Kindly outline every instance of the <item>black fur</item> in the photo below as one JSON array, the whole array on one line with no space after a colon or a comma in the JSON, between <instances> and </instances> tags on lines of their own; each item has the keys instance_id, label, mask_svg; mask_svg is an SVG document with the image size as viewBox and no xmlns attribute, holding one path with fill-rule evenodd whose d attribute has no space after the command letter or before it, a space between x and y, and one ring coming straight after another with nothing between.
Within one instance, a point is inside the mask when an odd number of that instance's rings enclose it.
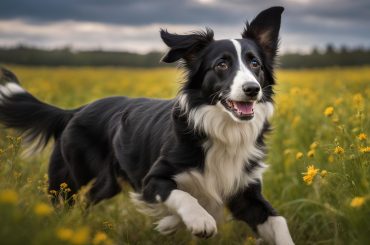
<instances>
[{"instance_id":1,"label":"black fur","mask_svg":"<svg viewBox=\"0 0 370 245\"><path fill-rule=\"evenodd\" d=\"M150 203L165 201L173 190L177 188L177 184L173 177L178 174L191 169L203 171L206 154L203 144L208 138L205 132L194 130L194 125L189 120L189 114L183 111L177 98L170 100L160 100L141 98L113 97L99 100L75 110L63 110L39 101L27 92L0 96L0 122L7 127L15 128L23 132L33 140L41 137L40 143L43 147L53 136L55 143L49 166L50 190L58 190L61 183L66 182L72 190L71 194L75 193L83 186L94 180L89 198L93 204L103 199L112 197L120 191L119 179L123 179L131 184L135 192L142 193L143 200ZM186 80L179 94L187 95L187 105L191 110L206 105L213 105L225 99L225 95L230 94L232 82L238 71L237 54L231 41L227 40L214 41L212 30L208 29L204 32L197 32L187 35L176 35L161 29L161 37L170 49L161 61L170 63L181 60L186 72ZM275 7L262 12L247 26L242 35L243 39L236 40L241 44L245 64L249 67L255 58L261 66L250 70L263 90L264 96L258 103L272 102L274 80L273 66L278 44L278 34L280 26L280 18L283 8ZM269 217L277 214L261 195L261 184L258 182L236 192L228 201L228 206L236 218L244 220L255 229ZM4 86L10 82L18 83L14 75L2 68L1 81ZM244 168L247 175L260 166L259 159L249 159L250 163ZM270 128L266 120L256 142L264 150L263 136ZM226 72L218 68L219 62L224 62L229 68Z\"/></svg>"},{"instance_id":2,"label":"black fur","mask_svg":"<svg viewBox=\"0 0 370 245\"><path fill-rule=\"evenodd\" d=\"M230 199L228 206L232 213L235 218L245 221L254 231L257 231L257 225L261 224L265 222L269 216L277 216L277 213L272 207L265 199L262 195L261 190L261 183L259 182L250 186Z\"/></svg>"}]
</instances>

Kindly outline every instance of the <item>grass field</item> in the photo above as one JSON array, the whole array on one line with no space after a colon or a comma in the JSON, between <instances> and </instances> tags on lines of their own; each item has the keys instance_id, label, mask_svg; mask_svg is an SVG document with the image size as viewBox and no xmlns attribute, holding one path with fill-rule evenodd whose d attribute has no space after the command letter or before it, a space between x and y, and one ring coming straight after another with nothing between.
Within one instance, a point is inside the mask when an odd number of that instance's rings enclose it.
<instances>
[{"instance_id":1,"label":"grass field","mask_svg":"<svg viewBox=\"0 0 370 245\"><path fill-rule=\"evenodd\" d=\"M370 244L370 67L348 69L336 68L317 70L279 71L277 75L279 84L276 88L276 109L273 121L274 130L268 138L269 154L267 161L270 166L264 176L264 193L276 209L287 218L291 233L296 244ZM71 208L61 203L55 211L50 205L49 198L53 193L46 193L47 181L46 175L50 146L41 154L31 157L21 157L21 138L13 131L0 130L0 244L12 244L170 244L255 244L253 235L244 223L230 220L219 228L219 233L215 238L205 241L193 238L184 230L165 238L153 230L152 220L138 213L129 201L127 194L131 190L127 186L123 193L86 210L83 192L76 196L77 205ZM25 88L42 100L64 108L72 108L99 98L112 95L143 96L169 98L175 95L181 79L180 72L173 69L154 69L150 70L136 69L92 68L31 68L14 66L10 68L17 74ZM61 186L60 196L69 191L67 186Z\"/></svg>"}]
</instances>

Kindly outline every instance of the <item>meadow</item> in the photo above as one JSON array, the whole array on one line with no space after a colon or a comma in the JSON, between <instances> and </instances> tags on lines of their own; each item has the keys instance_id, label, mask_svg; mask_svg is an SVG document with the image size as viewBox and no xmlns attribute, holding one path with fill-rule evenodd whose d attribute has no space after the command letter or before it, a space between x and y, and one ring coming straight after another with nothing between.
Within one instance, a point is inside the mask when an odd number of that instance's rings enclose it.
<instances>
[{"instance_id":1,"label":"meadow","mask_svg":"<svg viewBox=\"0 0 370 245\"><path fill-rule=\"evenodd\" d=\"M298 244L370 244L370 67L336 68L305 70L281 70L277 71L276 108L272 122L274 130L268 137L269 156L266 161L270 166L264 176L263 193L277 210L286 217L294 240ZM170 236L162 236L153 230L153 220L138 213L128 199L129 186L125 186L122 194L86 209L85 189L75 196L76 205L70 208L62 199L55 210L50 204L50 197L57 192L47 193L47 167L50 145L42 153L31 157L22 155L23 148L22 139L15 131L0 129L0 243L5 245L12 244L108 244L256 244L255 236L245 224L229 218L219 229L218 236L206 241L194 238L184 230ZM20 79L24 87L41 100L63 108L73 108L99 98L114 95L141 96L168 98L175 96L181 80L181 72L171 68L162 69L74 68L39 68L10 66ZM69 192L68 186L61 185L57 195L62 196Z\"/></svg>"}]
</instances>

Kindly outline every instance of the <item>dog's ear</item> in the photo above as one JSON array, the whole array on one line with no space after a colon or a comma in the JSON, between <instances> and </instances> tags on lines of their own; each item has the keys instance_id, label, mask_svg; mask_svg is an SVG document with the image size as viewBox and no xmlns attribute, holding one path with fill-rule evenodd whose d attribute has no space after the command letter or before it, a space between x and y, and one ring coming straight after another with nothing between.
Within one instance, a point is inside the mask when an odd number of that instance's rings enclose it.
<instances>
[{"instance_id":1,"label":"dog's ear","mask_svg":"<svg viewBox=\"0 0 370 245\"><path fill-rule=\"evenodd\" d=\"M284 7L272 7L265 10L258 14L255 18L250 24L247 22L243 32L242 33L242 38L249 38L255 40L261 47L265 52L267 54L268 58L273 59L276 55L278 47L279 41L279 33L281 21L281 15L284 10Z\"/></svg>"},{"instance_id":2,"label":"dog's ear","mask_svg":"<svg viewBox=\"0 0 370 245\"><path fill-rule=\"evenodd\" d=\"M185 60L185 62L189 63L196 57L197 53L203 49L213 41L214 34L212 30L208 28L204 31L194 32L190 34L184 35L173 34L168 32L167 30L161 29L160 34L163 41L170 49L164 56L161 60L166 63L172 63L181 59Z\"/></svg>"}]
</instances>

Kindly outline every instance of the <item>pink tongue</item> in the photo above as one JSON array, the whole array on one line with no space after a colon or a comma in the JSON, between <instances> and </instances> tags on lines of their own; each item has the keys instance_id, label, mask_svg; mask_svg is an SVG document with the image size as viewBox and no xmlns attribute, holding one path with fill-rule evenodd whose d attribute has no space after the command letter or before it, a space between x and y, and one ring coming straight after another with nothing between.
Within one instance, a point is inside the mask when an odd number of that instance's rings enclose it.
<instances>
[{"instance_id":1,"label":"pink tongue","mask_svg":"<svg viewBox=\"0 0 370 245\"><path fill-rule=\"evenodd\" d=\"M252 114L253 112L253 103L248 103L238 102L234 102L238 110L242 112L244 114Z\"/></svg>"}]
</instances>

